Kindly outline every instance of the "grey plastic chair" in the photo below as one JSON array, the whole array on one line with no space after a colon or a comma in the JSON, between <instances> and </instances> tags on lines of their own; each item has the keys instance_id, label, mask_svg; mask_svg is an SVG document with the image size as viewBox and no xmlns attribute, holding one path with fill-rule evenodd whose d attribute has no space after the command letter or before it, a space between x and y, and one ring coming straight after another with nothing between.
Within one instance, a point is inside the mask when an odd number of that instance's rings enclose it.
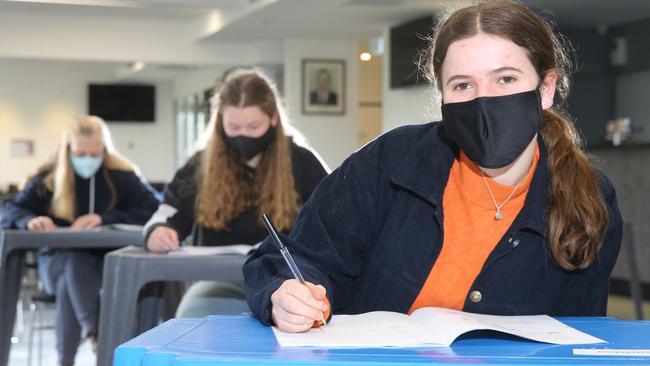
<instances>
[{"instance_id":1,"label":"grey plastic chair","mask_svg":"<svg viewBox=\"0 0 650 366\"><path fill-rule=\"evenodd\" d=\"M643 320L644 318L642 304L642 289L638 271L637 261L633 229L633 225L629 222L625 222L624 225L622 248L625 251L629 273L629 282L632 299L634 303L635 312L637 320Z\"/></svg>"}]
</instances>

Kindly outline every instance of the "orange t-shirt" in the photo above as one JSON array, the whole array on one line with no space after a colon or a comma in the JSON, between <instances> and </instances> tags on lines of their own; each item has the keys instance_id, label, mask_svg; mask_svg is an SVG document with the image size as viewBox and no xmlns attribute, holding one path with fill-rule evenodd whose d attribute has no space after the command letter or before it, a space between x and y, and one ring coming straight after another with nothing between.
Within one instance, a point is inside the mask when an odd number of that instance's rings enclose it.
<instances>
[{"instance_id":1,"label":"orange t-shirt","mask_svg":"<svg viewBox=\"0 0 650 366\"><path fill-rule=\"evenodd\" d=\"M539 158L539 147L537 147L531 167L527 175L501 209L502 217L500 221L495 219L496 208L489 193L482 172L461 150L460 156L453 163L443 196L444 232L442 249L425 283L410 309L409 314L421 307L434 306L462 310L467 294L490 254L504 235L522 208ZM500 185L487 176L487 181L497 204L501 205L515 189L515 185Z\"/></svg>"}]
</instances>

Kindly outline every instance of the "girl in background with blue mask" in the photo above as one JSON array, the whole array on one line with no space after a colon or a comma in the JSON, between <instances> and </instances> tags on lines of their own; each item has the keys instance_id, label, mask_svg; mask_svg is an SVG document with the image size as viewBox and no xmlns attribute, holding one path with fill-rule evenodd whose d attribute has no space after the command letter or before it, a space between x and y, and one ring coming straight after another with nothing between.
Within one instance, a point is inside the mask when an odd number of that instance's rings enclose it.
<instances>
[{"instance_id":1,"label":"girl in background with blue mask","mask_svg":"<svg viewBox=\"0 0 650 366\"><path fill-rule=\"evenodd\" d=\"M14 228L35 231L48 231L63 227L81 230L118 223L143 225L159 205L155 192L139 175L136 167L115 151L107 126L99 117L85 116L75 121L74 126L64 133L58 153L52 161L42 166L13 200L6 203L0 213L2 228ZM60 365L72 365L81 339L88 339L96 343L99 308L99 295L105 250L52 250L45 248L39 257L39 274L47 292L56 295L56 324L57 348Z\"/></svg>"},{"instance_id":2,"label":"girl in background with blue mask","mask_svg":"<svg viewBox=\"0 0 650 366\"><path fill-rule=\"evenodd\" d=\"M570 120L562 112L561 106L569 91L568 60L561 43L545 20L515 1L489 0L457 10L440 21L427 60L431 81L442 97L442 122L403 127L390 131L355 153L322 182L300 214L290 236L283 238L309 285L305 286L294 280L270 239L265 241L244 266L247 299L253 313L265 324L276 324L282 331L303 332L330 310L335 314L353 314L382 310L409 313L421 307L434 306L477 313L510 315L545 314L556 316L606 315L609 277L621 246L622 221L612 183L589 163Z\"/></svg>"}]
</instances>

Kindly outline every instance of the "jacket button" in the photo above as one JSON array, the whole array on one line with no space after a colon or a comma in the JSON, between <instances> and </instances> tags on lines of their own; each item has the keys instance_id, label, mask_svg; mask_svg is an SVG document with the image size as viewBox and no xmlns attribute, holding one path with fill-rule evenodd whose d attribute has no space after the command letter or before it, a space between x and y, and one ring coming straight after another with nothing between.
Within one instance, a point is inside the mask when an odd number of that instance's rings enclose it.
<instances>
[{"instance_id":1,"label":"jacket button","mask_svg":"<svg viewBox=\"0 0 650 366\"><path fill-rule=\"evenodd\" d=\"M477 303L481 301L482 299L482 294L478 291L472 291L470 294L470 300L473 302Z\"/></svg>"},{"instance_id":2,"label":"jacket button","mask_svg":"<svg viewBox=\"0 0 650 366\"><path fill-rule=\"evenodd\" d=\"M513 247L517 247L520 241L519 239L515 239L513 243L512 244Z\"/></svg>"}]
</instances>

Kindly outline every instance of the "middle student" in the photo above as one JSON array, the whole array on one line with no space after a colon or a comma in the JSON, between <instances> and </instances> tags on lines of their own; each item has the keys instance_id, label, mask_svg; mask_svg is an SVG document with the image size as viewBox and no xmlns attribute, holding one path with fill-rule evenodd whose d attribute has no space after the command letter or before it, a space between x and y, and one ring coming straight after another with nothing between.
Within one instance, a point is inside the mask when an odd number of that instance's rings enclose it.
<instances>
[{"instance_id":1,"label":"middle student","mask_svg":"<svg viewBox=\"0 0 650 366\"><path fill-rule=\"evenodd\" d=\"M285 132L290 129L275 85L262 73L252 70L237 70L230 73L216 93L214 113L208 132L209 136L206 148L193 156L177 172L165 191L163 203L145 227L145 240L147 249L154 252L165 252L177 250L181 242L192 233L194 245L212 246L238 244L256 244L268 236L260 219L260 213L267 212L273 219L278 229L285 232L289 231L300 209L322 178L328 174L328 167L309 150L296 144ZM212 314L236 314L248 311L243 288L239 283L202 281L193 285L184 296L177 310L177 317L200 317Z\"/></svg>"}]
</instances>

